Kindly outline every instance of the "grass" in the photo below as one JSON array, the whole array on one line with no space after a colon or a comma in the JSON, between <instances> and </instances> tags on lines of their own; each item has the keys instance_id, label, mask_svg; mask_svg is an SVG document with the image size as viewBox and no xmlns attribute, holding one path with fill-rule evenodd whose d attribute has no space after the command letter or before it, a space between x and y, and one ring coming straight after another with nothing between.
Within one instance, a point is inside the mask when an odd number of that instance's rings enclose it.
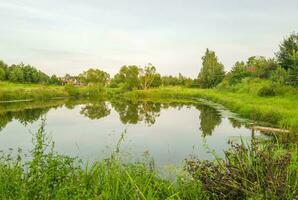
<instances>
[{"instance_id":1,"label":"grass","mask_svg":"<svg viewBox=\"0 0 298 200\"><path fill-rule=\"evenodd\" d=\"M5 82L0 82L0 101L8 101L19 100L32 99L36 99L41 100L54 98L59 97L65 97L69 96L67 92L65 91L64 87L60 86L43 85L39 84L20 84Z\"/></svg>"},{"instance_id":2,"label":"grass","mask_svg":"<svg viewBox=\"0 0 298 200\"><path fill-rule=\"evenodd\" d=\"M24 84L5 82L0 82L0 101L6 101L29 100L46 100L58 98L64 98L68 97L77 98L97 98L100 96L106 96L106 92L103 88L99 88L90 86L73 86L69 85L63 86L50 85L36 84Z\"/></svg>"},{"instance_id":3,"label":"grass","mask_svg":"<svg viewBox=\"0 0 298 200\"><path fill-rule=\"evenodd\" d=\"M295 132L298 132L298 89L285 86L277 86L278 91L276 96L265 97L258 95L258 92L261 88L271 83L259 80L250 80L250 82L239 84L232 88L200 89L194 88L169 87L144 90L137 90L125 93L126 98L148 98L152 99L173 98L189 99L204 98L221 104L243 117L251 119L256 121L269 123L276 126L289 129Z\"/></svg>"}]
</instances>

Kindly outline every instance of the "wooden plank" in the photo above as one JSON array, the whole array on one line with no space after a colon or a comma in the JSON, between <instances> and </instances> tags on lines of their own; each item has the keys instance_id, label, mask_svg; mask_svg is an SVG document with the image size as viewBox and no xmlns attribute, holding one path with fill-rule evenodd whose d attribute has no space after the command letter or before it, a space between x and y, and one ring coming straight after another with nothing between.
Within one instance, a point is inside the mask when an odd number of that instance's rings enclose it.
<instances>
[{"instance_id":1,"label":"wooden plank","mask_svg":"<svg viewBox=\"0 0 298 200\"><path fill-rule=\"evenodd\" d=\"M252 129L255 130L263 132L275 132L284 133L288 133L291 131L284 129L275 128L267 127L257 126L253 126Z\"/></svg>"}]
</instances>

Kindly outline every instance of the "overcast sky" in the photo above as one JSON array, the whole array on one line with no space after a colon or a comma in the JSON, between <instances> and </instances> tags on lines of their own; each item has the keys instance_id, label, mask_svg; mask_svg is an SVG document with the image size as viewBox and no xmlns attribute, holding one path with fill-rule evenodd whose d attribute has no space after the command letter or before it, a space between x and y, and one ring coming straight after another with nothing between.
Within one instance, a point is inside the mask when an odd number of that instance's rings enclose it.
<instances>
[{"instance_id":1,"label":"overcast sky","mask_svg":"<svg viewBox=\"0 0 298 200\"><path fill-rule=\"evenodd\" d=\"M122 65L133 64L143 66L150 62L163 74L170 74L175 75L180 72L185 75L195 77L201 68L201 58L206 48L215 50L220 61L229 69L238 60L246 60L249 56L258 55L272 57L278 49L278 45L282 39L291 33L298 30L298 0L213 0L207 1L191 0L56 0L0 0L0 58L9 64L22 62L31 64L48 73L62 75L66 73L77 74L90 67L98 67L114 75Z\"/></svg>"}]
</instances>

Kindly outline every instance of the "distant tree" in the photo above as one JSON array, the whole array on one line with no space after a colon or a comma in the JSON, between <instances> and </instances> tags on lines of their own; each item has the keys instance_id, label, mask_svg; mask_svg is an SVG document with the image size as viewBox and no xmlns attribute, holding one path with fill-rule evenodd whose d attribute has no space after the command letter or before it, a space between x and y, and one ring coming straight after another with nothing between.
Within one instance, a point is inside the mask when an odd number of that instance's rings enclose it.
<instances>
[{"instance_id":1,"label":"distant tree","mask_svg":"<svg viewBox=\"0 0 298 200\"><path fill-rule=\"evenodd\" d=\"M252 76L264 79L266 79L270 78L271 75L274 70L276 70L279 65L278 64L276 60L272 59L266 59L265 57L261 56L253 56L249 58L248 59L247 64L246 64L248 69Z\"/></svg>"},{"instance_id":2,"label":"distant tree","mask_svg":"<svg viewBox=\"0 0 298 200\"><path fill-rule=\"evenodd\" d=\"M6 80L6 71L2 68L0 68L0 81Z\"/></svg>"},{"instance_id":3,"label":"distant tree","mask_svg":"<svg viewBox=\"0 0 298 200\"><path fill-rule=\"evenodd\" d=\"M151 85L153 87L157 87L161 86L162 82L161 75L158 73L156 73L154 77L154 79Z\"/></svg>"},{"instance_id":4,"label":"distant tree","mask_svg":"<svg viewBox=\"0 0 298 200\"><path fill-rule=\"evenodd\" d=\"M298 50L298 33L292 33L288 38L284 39L280 45L279 46L279 52L276 53L276 55L278 59L279 64L285 69L287 70L292 67L291 66L295 65L295 58L293 61L293 56Z\"/></svg>"},{"instance_id":5,"label":"distant tree","mask_svg":"<svg viewBox=\"0 0 298 200\"><path fill-rule=\"evenodd\" d=\"M214 87L220 83L223 79L225 75L224 68L224 66L220 63L219 63L214 51L209 51L209 49L207 49L204 56L202 58L203 62L203 66L198 76L198 80L201 87L206 88L210 88Z\"/></svg>"},{"instance_id":6,"label":"distant tree","mask_svg":"<svg viewBox=\"0 0 298 200\"><path fill-rule=\"evenodd\" d=\"M7 68L8 68L7 64L6 64L2 61L0 59L0 80L6 80L7 78Z\"/></svg>"},{"instance_id":7,"label":"distant tree","mask_svg":"<svg viewBox=\"0 0 298 200\"><path fill-rule=\"evenodd\" d=\"M112 82L114 82L111 84L117 85L117 86L122 88L128 90L136 89L140 87L139 73L139 69L137 66L133 65L131 66L122 66L119 72L114 77Z\"/></svg>"},{"instance_id":8,"label":"distant tree","mask_svg":"<svg viewBox=\"0 0 298 200\"><path fill-rule=\"evenodd\" d=\"M279 66L276 70L272 72L271 79L273 83L283 84L287 84L286 83L288 80L288 72L283 68Z\"/></svg>"},{"instance_id":9,"label":"distant tree","mask_svg":"<svg viewBox=\"0 0 298 200\"><path fill-rule=\"evenodd\" d=\"M146 65L144 69L140 69L140 81L142 89L146 89L145 90L151 87L157 75L156 69L153 65L149 63L147 67Z\"/></svg>"},{"instance_id":10,"label":"distant tree","mask_svg":"<svg viewBox=\"0 0 298 200\"><path fill-rule=\"evenodd\" d=\"M249 72L245 63L243 62L239 62L237 61L234 65L229 73L227 73L227 76L226 76L229 83L230 84L232 85L238 83L244 78L250 76L251 73Z\"/></svg>"},{"instance_id":11,"label":"distant tree","mask_svg":"<svg viewBox=\"0 0 298 200\"><path fill-rule=\"evenodd\" d=\"M92 69L92 68L88 70L79 75L79 79L83 82L89 84L94 84L92 85L98 84L104 86L107 84L110 77L110 75L108 73L98 69Z\"/></svg>"},{"instance_id":12,"label":"distant tree","mask_svg":"<svg viewBox=\"0 0 298 200\"><path fill-rule=\"evenodd\" d=\"M62 83L62 81L55 75L53 75L50 77L49 84L57 85L61 85Z\"/></svg>"},{"instance_id":13,"label":"distant tree","mask_svg":"<svg viewBox=\"0 0 298 200\"><path fill-rule=\"evenodd\" d=\"M290 56L290 62L291 64L289 65L288 72L289 83L292 85L298 86L298 51L297 51Z\"/></svg>"},{"instance_id":14,"label":"distant tree","mask_svg":"<svg viewBox=\"0 0 298 200\"><path fill-rule=\"evenodd\" d=\"M15 65L11 65L13 66L9 67L8 80L12 82L18 82L23 83L24 81L24 74L21 66Z\"/></svg>"}]
</instances>

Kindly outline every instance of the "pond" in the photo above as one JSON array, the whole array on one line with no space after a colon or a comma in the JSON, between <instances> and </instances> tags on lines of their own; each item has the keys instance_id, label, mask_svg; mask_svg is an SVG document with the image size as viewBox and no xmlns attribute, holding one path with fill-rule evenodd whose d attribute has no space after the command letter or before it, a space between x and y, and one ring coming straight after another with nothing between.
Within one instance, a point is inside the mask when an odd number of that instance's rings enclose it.
<instances>
[{"instance_id":1,"label":"pond","mask_svg":"<svg viewBox=\"0 0 298 200\"><path fill-rule=\"evenodd\" d=\"M114 99L103 101L73 100L61 99L44 102L34 102L4 103L0 104L0 149L6 151L13 149L22 148L24 152L28 152L32 147L32 133L36 132L41 123L41 118L46 117L46 132L55 143L55 150L60 153L78 157L85 161L91 162L104 158L112 152L122 135L124 139L121 143L120 148L126 159L137 159L148 153L154 160L157 166L178 165L182 163L184 159L190 156L195 156L201 159L214 159L210 150L214 151L218 156L223 156L223 151L229 147L228 140L250 139L251 135L251 130L244 126L241 119L237 118L231 113L217 105L204 101L181 102L167 101L162 103L149 101L137 101L121 99Z\"/></svg>"}]
</instances>

